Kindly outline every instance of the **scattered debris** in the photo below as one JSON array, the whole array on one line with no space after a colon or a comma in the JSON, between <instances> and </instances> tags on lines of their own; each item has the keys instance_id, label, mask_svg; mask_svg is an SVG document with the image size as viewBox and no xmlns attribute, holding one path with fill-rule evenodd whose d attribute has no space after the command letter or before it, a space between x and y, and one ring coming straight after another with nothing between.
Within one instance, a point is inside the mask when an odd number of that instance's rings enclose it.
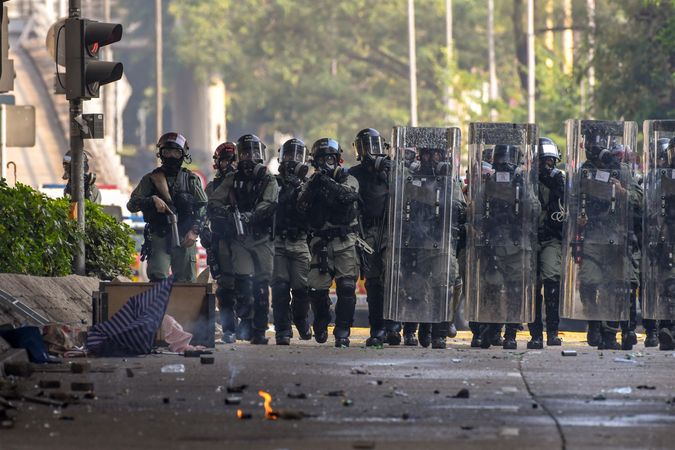
<instances>
[{"instance_id":1,"label":"scattered debris","mask_svg":"<svg viewBox=\"0 0 675 450\"><path fill-rule=\"evenodd\" d=\"M242 385L231 386L227 386L226 390L228 394L229 393L241 393L249 386L245 384L240 384Z\"/></svg>"},{"instance_id":2,"label":"scattered debris","mask_svg":"<svg viewBox=\"0 0 675 450\"><path fill-rule=\"evenodd\" d=\"M345 394L344 390L336 390L334 391L330 391L325 394L326 396L331 397L341 397L345 396Z\"/></svg>"},{"instance_id":3,"label":"scattered debris","mask_svg":"<svg viewBox=\"0 0 675 450\"><path fill-rule=\"evenodd\" d=\"M462 425L459 427L463 430L473 430L474 428L474 426L466 425Z\"/></svg>"},{"instance_id":4,"label":"scattered debris","mask_svg":"<svg viewBox=\"0 0 675 450\"><path fill-rule=\"evenodd\" d=\"M458 393L452 398L456 398L467 399L470 397L470 393L468 389L464 388L463 388L458 391Z\"/></svg>"},{"instance_id":5,"label":"scattered debris","mask_svg":"<svg viewBox=\"0 0 675 450\"><path fill-rule=\"evenodd\" d=\"M243 411L240 409L238 409L236 414L238 419L243 420L247 420L252 418L252 415Z\"/></svg>"},{"instance_id":6,"label":"scattered debris","mask_svg":"<svg viewBox=\"0 0 675 450\"><path fill-rule=\"evenodd\" d=\"M639 385L635 388L643 390L655 390L656 388L655 386L643 385Z\"/></svg>"},{"instance_id":7,"label":"scattered debris","mask_svg":"<svg viewBox=\"0 0 675 450\"><path fill-rule=\"evenodd\" d=\"M618 388L615 388L610 390L610 392L614 393L623 394L627 395L632 393L632 388L630 387L622 387Z\"/></svg>"},{"instance_id":8,"label":"scattered debris","mask_svg":"<svg viewBox=\"0 0 675 450\"><path fill-rule=\"evenodd\" d=\"M614 362L623 363L633 364L637 364L638 362L632 359L622 358L614 358Z\"/></svg>"},{"instance_id":9,"label":"scattered debris","mask_svg":"<svg viewBox=\"0 0 675 450\"><path fill-rule=\"evenodd\" d=\"M186 369L184 364L169 364L171 365L166 365L161 368L161 373L185 373Z\"/></svg>"},{"instance_id":10,"label":"scattered debris","mask_svg":"<svg viewBox=\"0 0 675 450\"><path fill-rule=\"evenodd\" d=\"M403 413L401 417L403 421L404 420L408 420L410 417L411 416L407 413Z\"/></svg>"},{"instance_id":11,"label":"scattered debris","mask_svg":"<svg viewBox=\"0 0 675 450\"><path fill-rule=\"evenodd\" d=\"M361 450L364 449L374 449L376 445L377 444L373 441L357 441L352 444L352 448Z\"/></svg>"},{"instance_id":12,"label":"scattered debris","mask_svg":"<svg viewBox=\"0 0 675 450\"><path fill-rule=\"evenodd\" d=\"M519 436L519 430L518 428L510 427L501 427L499 433L502 436L515 437Z\"/></svg>"},{"instance_id":13,"label":"scattered debris","mask_svg":"<svg viewBox=\"0 0 675 450\"><path fill-rule=\"evenodd\" d=\"M350 399L345 399L342 401L342 405L346 407L352 406L353 405L353 401Z\"/></svg>"},{"instance_id":14,"label":"scattered debris","mask_svg":"<svg viewBox=\"0 0 675 450\"><path fill-rule=\"evenodd\" d=\"M237 405L241 404L242 397L237 397L231 396L233 397L229 397L225 398L225 404L228 405Z\"/></svg>"},{"instance_id":15,"label":"scattered debris","mask_svg":"<svg viewBox=\"0 0 675 450\"><path fill-rule=\"evenodd\" d=\"M191 350L186 350L183 352L183 356L188 358L193 357L199 357L203 355L211 355L213 351L205 350L193 349Z\"/></svg>"},{"instance_id":16,"label":"scattered debris","mask_svg":"<svg viewBox=\"0 0 675 450\"><path fill-rule=\"evenodd\" d=\"M356 367L351 369L351 374L354 375L369 375L370 373L370 372L363 368Z\"/></svg>"},{"instance_id":17,"label":"scattered debris","mask_svg":"<svg viewBox=\"0 0 675 450\"><path fill-rule=\"evenodd\" d=\"M126 375L128 378L132 378L134 377L134 373L132 369L130 368L126 368Z\"/></svg>"},{"instance_id":18,"label":"scattered debris","mask_svg":"<svg viewBox=\"0 0 675 450\"><path fill-rule=\"evenodd\" d=\"M60 388L62 383L58 380L40 380L38 383L38 387L42 389L49 389Z\"/></svg>"},{"instance_id":19,"label":"scattered debris","mask_svg":"<svg viewBox=\"0 0 675 450\"><path fill-rule=\"evenodd\" d=\"M50 399L62 402L69 402L78 401L79 397L75 394L69 393L62 391L54 391L50 393L49 397Z\"/></svg>"},{"instance_id":20,"label":"scattered debris","mask_svg":"<svg viewBox=\"0 0 675 450\"><path fill-rule=\"evenodd\" d=\"M394 390L393 393L396 396L402 397L406 397L410 396L405 392L400 390Z\"/></svg>"},{"instance_id":21,"label":"scattered debris","mask_svg":"<svg viewBox=\"0 0 675 450\"><path fill-rule=\"evenodd\" d=\"M454 363L460 363L462 360L458 358L454 358L450 360Z\"/></svg>"},{"instance_id":22,"label":"scattered debris","mask_svg":"<svg viewBox=\"0 0 675 450\"><path fill-rule=\"evenodd\" d=\"M70 416L61 416L60 415L59 420L70 421L74 421L75 419L74 417Z\"/></svg>"},{"instance_id":23,"label":"scattered debris","mask_svg":"<svg viewBox=\"0 0 675 450\"><path fill-rule=\"evenodd\" d=\"M561 352L562 356L577 356L577 351L575 350L562 350Z\"/></svg>"},{"instance_id":24,"label":"scattered debris","mask_svg":"<svg viewBox=\"0 0 675 450\"><path fill-rule=\"evenodd\" d=\"M598 394L593 397L594 402L595 401L602 401L606 400L606 397L602 394Z\"/></svg>"},{"instance_id":25,"label":"scattered debris","mask_svg":"<svg viewBox=\"0 0 675 450\"><path fill-rule=\"evenodd\" d=\"M301 393L289 392L287 395L288 398L293 399L306 399L307 397L308 396L304 393Z\"/></svg>"},{"instance_id":26,"label":"scattered debris","mask_svg":"<svg viewBox=\"0 0 675 450\"><path fill-rule=\"evenodd\" d=\"M49 406L53 406L61 408L66 407L67 403L65 402L54 400L33 396L27 396L25 395L20 398L25 401L38 404Z\"/></svg>"},{"instance_id":27,"label":"scattered debris","mask_svg":"<svg viewBox=\"0 0 675 450\"><path fill-rule=\"evenodd\" d=\"M212 355L201 355L200 360L201 364L204 364L213 365L215 361L215 357Z\"/></svg>"},{"instance_id":28,"label":"scattered debris","mask_svg":"<svg viewBox=\"0 0 675 450\"><path fill-rule=\"evenodd\" d=\"M164 397L162 400L163 404L169 404L170 402L170 398L168 397Z\"/></svg>"},{"instance_id":29,"label":"scattered debris","mask_svg":"<svg viewBox=\"0 0 675 450\"><path fill-rule=\"evenodd\" d=\"M89 382L72 382L71 385L71 390L73 391L77 391L90 392L94 390L94 384Z\"/></svg>"}]
</instances>

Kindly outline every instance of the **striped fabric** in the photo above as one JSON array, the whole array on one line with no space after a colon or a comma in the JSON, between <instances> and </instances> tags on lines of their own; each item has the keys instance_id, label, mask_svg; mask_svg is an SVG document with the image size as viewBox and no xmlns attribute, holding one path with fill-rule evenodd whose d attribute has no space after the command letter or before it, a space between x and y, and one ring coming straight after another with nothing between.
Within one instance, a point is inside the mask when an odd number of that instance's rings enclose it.
<instances>
[{"instance_id":1,"label":"striped fabric","mask_svg":"<svg viewBox=\"0 0 675 450\"><path fill-rule=\"evenodd\" d=\"M93 326L87 336L87 351L99 356L110 356L148 354L152 349L156 333L160 326L166 311L173 283L173 275L165 280L154 284L151 289L131 297L123 307L108 320Z\"/></svg>"}]
</instances>

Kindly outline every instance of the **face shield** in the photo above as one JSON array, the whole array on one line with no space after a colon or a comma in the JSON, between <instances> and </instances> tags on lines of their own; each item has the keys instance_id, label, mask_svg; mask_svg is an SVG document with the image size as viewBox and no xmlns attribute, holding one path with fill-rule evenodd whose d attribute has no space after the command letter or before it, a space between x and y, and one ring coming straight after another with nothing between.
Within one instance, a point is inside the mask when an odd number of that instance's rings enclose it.
<instances>
[{"instance_id":1,"label":"face shield","mask_svg":"<svg viewBox=\"0 0 675 450\"><path fill-rule=\"evenodd\" d=\"M282 175L294 175L302 179L308 174L309 166L305 163L306 155L306 146L298 141L290 141L292 142L287 142L279 149L279 170Z\"/></svg>"},{"instance_id":2,"label":"face shield","mask_svg":"<svg viewBox=\"0 0 675 450\"><path fill-rule=\"evenodd\" d=\"M518 147L511 145L500 145L495 146L493 153L493 165L496 169L500 166L507 166L514 167L520 165L520 151Z\"/></svg>"},{"instance_id":3,"label":"face shield","mask_svg":"<svg viewBox=\"0 0 675 450\"><path fill-rule=\"evenodd\" d=\"M376 156L387 156L386 145L380 136L363 135L356 139L354 143L355 149L356 147L357 158L364 159L367 155Z\"/></svg>"}]
</instances>

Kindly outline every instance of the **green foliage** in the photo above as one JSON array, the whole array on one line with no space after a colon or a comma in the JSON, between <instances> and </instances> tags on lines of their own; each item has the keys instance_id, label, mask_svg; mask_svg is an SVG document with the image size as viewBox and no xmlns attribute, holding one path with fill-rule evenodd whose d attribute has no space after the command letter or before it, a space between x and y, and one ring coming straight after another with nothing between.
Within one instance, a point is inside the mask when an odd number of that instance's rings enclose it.
<instances>
[{"instance_id":1,"label":"green foliage","mask_svg":"<svg viewBox=\"0 0 675 450\"><path fill-rule=\"evenodd\" d=\"M13 188L9 187L4 180L0 180L0 273L18 273L42 276L64 276L72 273L73 256L77 250L76 242L82 234L78 229L75 222L69 219L68 214L70 203L67 198L51 199L27 186L19 183ZM131 274L129 264L133 261L134 247L129 227L116 221L102 212L100 206L87 202L86 209L86 232L85 238L87 274L104 279L108 279L120 274L125 275Z\"/></svg>"},{"instance_id":2,"label":"green foliage","mask_svg":"<svg viewBox=\"0 0 675 450\"><path fill-rule=\"evenodd\" d=\"M109 215L104 213L99 205L87 201L85 210L86 230L85 238L86 270L87 274L102 279L111 279L119 275L130 276L131 272L130 266L134 259L135 249L134 241L131 237L133 231L128 225L119 222Z\"/></svg>"}]
</instances>

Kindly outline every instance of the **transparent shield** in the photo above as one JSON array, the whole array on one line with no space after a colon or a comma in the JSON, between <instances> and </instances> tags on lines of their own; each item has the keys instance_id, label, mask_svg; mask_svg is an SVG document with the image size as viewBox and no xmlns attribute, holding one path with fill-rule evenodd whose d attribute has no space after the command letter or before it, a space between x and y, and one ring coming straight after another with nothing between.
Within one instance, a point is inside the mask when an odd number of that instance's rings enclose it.
<instances>
[{"instance_id":1,"label":"transparent shield","mask_svg":"<svg viewBox=\"0 0 675 450\"><path fill-rule=\"evenodd\" d=\"M466 317L471 321L494 323L518 323L531 322L534 314L534 293L536 282L536 263L537 227L540 210L537 189L537 167L536 146L538 137L537 126L528 124L496 123L471 123L469 129L469 206L467 216L467 232ZM492 152L492 162L484 156Z\"/></svg>"},{"instance_id":2,"label":"transparent shield","mask_svg":"<svg viewBox=\"0 0 675 450\"><path fill-rule=\"evenodd\" d=\"M672 157L675 150L675 119L665 121L645 121L643 125L644 139L643 165L644 177L644 196L642 246L643 257L642 262L642 283L641 288L643 317L648 319L669 320L675 319L675 162Z\"/></svg>"},{"instance_id":3,"label":"transparent shield","mask_svg":"<svg viewBox=\"0 0 675 450\"><path fill-rule=\"evenodd\" d=\"M562 286L564 293L561 317L585 320L627 320L630 306L631 250L629 242L633 232L633 211L631 196L635 186L630 162L635 148L637 128L635 122L568 120L566 124L567 142L567 160L566 164L568 179L565 203L568 215L563 232L563 261Z\"/></svg>"},{"instance_id":4,"label":"transparent shield","mask_svg":"<svg viewBox=\"0 0 675 450\"><path fill-rule=\"evenodd\" d=\"M391 174L388 233L390 241L385 283L386 288L384 314L385 318L397 321L433 323L452 320L452 291L457 269L454 247L457 239L457 230L453 231L452 203L456 172L459 162L460 130L456 128L431 128L395 127L393 133L393 147L394 165Z\"/></svg>"}]
</instances>

